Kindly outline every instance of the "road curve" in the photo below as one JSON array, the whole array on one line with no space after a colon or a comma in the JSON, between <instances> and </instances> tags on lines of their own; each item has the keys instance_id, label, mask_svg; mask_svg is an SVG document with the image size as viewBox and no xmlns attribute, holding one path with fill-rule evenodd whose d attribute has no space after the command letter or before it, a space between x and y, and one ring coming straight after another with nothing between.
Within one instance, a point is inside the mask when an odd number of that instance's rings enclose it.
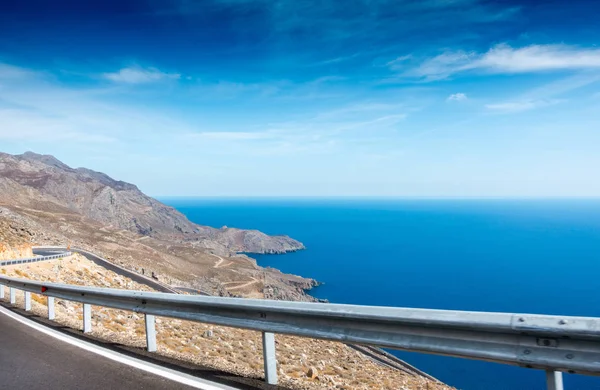
<instances>
[{"instance_id":1,"label":"road curve","mask_svg":"<svg viewBox=\"0 0 600 390\"><path fill-rule=\"evenodd\" d=\"M44 249L40 250L34 247L32 252L37 256L35 257L14 259L12 260L0 261L0 266L16 265L37 262L42 261L53 260L70 256L71 252L66 249L62 250L48 250Z\"/></svg>"},{"instance_id":2,"label":"road curve","mask_svg":"<svg viewBox=\"0 0 600 390\"><path fill-rule=\"evenodd\" d=\"M45 389L50 390L69 389L92 390L121 389L136 389L159 390L163 389L184 390L193 388L108 359L45 335L36 330L24 325L0 312L0 388L7 389Z\"/></svg>"},{"instance_id":3,"label":"road curve","mask_svg":"<svg viewBox=\"0 0 600 390\"><path fill-rule=\"evenodd\" d=\"M163 283L119 266L95 254L85 250L77 248L71 248L70 251L81 255L100 266L116 273L129 278L138 283L149 286L160 292L171 293L178 293L176 290ZM67 250L67 247L38 247L37 251L48 250Z\"/></svg>"}]
</instances>

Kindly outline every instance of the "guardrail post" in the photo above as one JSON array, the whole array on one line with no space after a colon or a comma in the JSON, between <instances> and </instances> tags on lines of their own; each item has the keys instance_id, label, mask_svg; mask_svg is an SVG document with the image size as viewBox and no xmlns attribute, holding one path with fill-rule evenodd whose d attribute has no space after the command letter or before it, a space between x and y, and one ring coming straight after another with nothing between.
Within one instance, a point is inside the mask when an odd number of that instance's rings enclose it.
<instances>
[{"instance_id":1,"label":"guardrail post","mask_svg":"<svg viewBox=\"0 0 600 390\"><path fill-rule=\"evenodd\" d=\"M55 318L55 312L54 301L54 297L47 296L48 315L48 319L50 320L54 320Z\"/></svg>"},{"instance_id":2,"label":"guardrail post","mask_svg":"<svg viewBox=\"0 0 600 390\"><path fill-rule=\"evenodd\" d=\"M0 285L0 299L4 299L5 297L5 292L4 287L5 287L4 285Z\"/></svg>"},{"instance_id":3,"label":"guardrail post","mask_svg":"<svg viewBox=\"0 0 600 390\"><path fill-rule=\"evenodd\" d=\"M24 294L24 301L25 311L31 311L31 294L29 291L25 291Z\"/></svg>"},{"instance_id":4,"label":"guardrail post","mask_svg":"<svg viewBox=\"0 0 600 390\"><path fill-rule=\"evenodd\" d=\"M563 379L562 372L557 371L547 370L546 373L547 385L547 389L550 390L562 390L564 389L563 384Z\"/></svg>"},{"instance_id":5,"label":"guardrail post","mask_svg":"<svg viewBox=\"0 0 600 390\"><path fill-rule=\"evenodd\" d=\"M83 304L83 333L87 333L91 332L92 328L91 317L91 305L89 304Z\"/></svg>"},{"instance_id":6,"label":"guardrail post","mask_svg":"<svg viewBox=\"0 0 600 390\"><path fill-rule=\"evenodd\" d=\"M264 363L265 379L268 384L276 385L278 383L277 372L277 366L274 334L269 332L262 332L263 344L263 355Z\"/></svg>"},{"instance_id":7,"label":"guardrail post","mask_svg":"<svg viewBox=\"0 0 600 390\"><path fill-rule=\"evenodd\" d=\"M153 315L145 314L145 327L146 331L147 351L150 352L156 352L157 348L156 341L155 316Z\"/></svg>"},{"instance_id":8,"label":"guardrail post","mask_svg":"<svg viewBox=\"0 0 600 390\"><path fill-rule=\"evenodd\" d=\"M12 287L9 288L10 304L14 305L16 302L16 298L15 289Z\"/></svg>"}]
</instances>

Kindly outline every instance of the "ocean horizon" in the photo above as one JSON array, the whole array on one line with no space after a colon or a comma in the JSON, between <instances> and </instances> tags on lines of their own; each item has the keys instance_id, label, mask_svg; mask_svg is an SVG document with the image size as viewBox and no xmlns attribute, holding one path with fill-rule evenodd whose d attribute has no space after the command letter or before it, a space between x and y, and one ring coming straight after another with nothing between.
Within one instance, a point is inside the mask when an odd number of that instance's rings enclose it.
<instances>
[{"instance_id":1,"label":"ocean horizon","mask_svg":"<svg viewBox=\"0 0 600 390\"><path fill-rule=\"evenodd\" d=\"M313 278L325 284L310 291L311 295L337 303L440 309L587 316L600 317L598 272L600 265L600 199L478 198L367 198L363 197L329 198L224 198L160 197L161 201L176 208L196 223L217 227L224 226L260 230L268 234L285 234L304 243L307 250L281 255L251 255L262 266L273 267L285 272ZM461 389L471 390L546 389L544 371L448 357L393 351L396 355L444 382ZM565 387L571 390L600 389L600 378L565 374Z\"/></svg>"}]
</instances>

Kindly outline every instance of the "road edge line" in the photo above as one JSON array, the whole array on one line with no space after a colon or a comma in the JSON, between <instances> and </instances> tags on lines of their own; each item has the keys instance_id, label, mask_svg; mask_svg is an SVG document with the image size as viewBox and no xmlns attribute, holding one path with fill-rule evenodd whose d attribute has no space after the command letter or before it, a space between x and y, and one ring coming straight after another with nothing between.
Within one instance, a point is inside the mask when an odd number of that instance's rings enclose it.
<instances>
[{"instance_id":1,"label":"road edge line","mask_svg":"<svg viewBox=\"0 0 600 390\"><path fill-rule=\"evenodd\" d=\"M151 363L145 362L141 360L118 353L82 340L74 338L57 331L36 323L17 314L0 305L0 313L36 330L66 343L112 360L173 381L199 389L206 390L239 390L233 387L212 382Z\"/></svg>"}]
</instances>

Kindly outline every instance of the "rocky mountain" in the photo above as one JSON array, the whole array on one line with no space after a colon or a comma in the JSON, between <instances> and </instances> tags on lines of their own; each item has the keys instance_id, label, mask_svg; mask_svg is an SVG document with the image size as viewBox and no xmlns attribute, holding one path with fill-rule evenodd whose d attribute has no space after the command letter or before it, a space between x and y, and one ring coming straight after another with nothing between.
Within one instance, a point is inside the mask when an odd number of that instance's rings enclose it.
<instances>
[{"instance_id":1,"label":"rocky mountain","mask_svg":"<svg viewBox=\"0 0 600 390\"><path fill-rule=\"evenodd\" d=\"M217 229L192 223L180 212L144 194L133 184L115 180L105 174L84 168L72 168L52 156L28 152L21 155L0 154L0 203L7 205L55 213L67 212L79 214L81 218L98 222L108 229L127 230L141 235L164 239L188 241L199 247L212 249L221 254L240 252L263 253L283 253L305 248L301 243L287 236L269 236L259 231L228 228Z\"/></svg>"}]
</instances>

